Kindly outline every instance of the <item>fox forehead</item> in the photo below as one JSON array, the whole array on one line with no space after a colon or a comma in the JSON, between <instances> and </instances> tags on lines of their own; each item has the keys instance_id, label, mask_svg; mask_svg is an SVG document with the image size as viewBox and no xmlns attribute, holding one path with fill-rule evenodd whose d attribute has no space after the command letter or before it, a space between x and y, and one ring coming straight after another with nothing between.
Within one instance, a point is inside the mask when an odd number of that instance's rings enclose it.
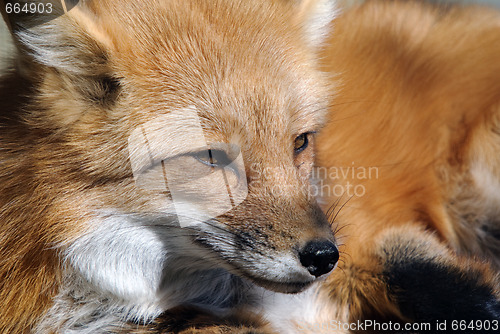
<instances>
[{"instance_id":1,"label":"fox forehead","mask_svg":"<svg viewBox=\"0 0 500 334\"><path fill-rule=\"evenodd\" d=\"M100 14L102 25L99 29L105 32L109 37L105 42L111 67L130 90L130 98L138 104L134 110L142 109L150 115L166 113L172 110L194 106L198 112L203 126L216 133L228 136L243 131L267 131L274 135L282 133L288 136L318 129L323 122L324 98L326 89L322 85L321 74L314 70L313 56L307 53L299 27L290 24L293 12L285 6L279 6L273 2L246 2L243 6L230 1L218 1L208 4L204 1L169 1L165 2L151 2L152 6L140 5L140 9L126 11L129 15L121 17L123 11L113 12L111 3L103 2ZM269 6L263 17L261 6Z\"/></svg>"}]
</instances>

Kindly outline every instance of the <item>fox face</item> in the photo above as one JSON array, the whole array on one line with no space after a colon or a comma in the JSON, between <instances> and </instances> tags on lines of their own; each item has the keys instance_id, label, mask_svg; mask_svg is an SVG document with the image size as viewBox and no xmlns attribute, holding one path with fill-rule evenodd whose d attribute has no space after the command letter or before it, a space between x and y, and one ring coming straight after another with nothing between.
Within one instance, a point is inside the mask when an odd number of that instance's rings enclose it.
<instances>
[{"instance_id":1,"label":"fox face","mask_svg":"<svg viewBox=\"0 0 500 334\"><path fill-rule=\"evenodd\" d=\"M52 247L57 246L62 265L58 267L62 280L53 310L65 304L68 296L111 300L115 311L132 319L152 319L168 308L183 304L206 305L223 308L234 304L238 294L236 287L247 286L252 282L269 290L292 293L301 291L334 269L339 256L329 222L309 193L309 179L314 157L314 137L324 121L327 87L324 76L316 70L315 53L334 11L331 1L251 1L150 1L138 3L123 1L83 2L64 15L44 24L24 29L22 20L11 25L20 50L16 65L23 70L17 74L34 92L19 108L18 125L27 129L26 162L34 173L26 176L23 182L32 184L40 201L47 203L49 212L37 225L48 231L45 240ZM7 168L14 174L26 169L13 153L5 158ZM65 317L50 315L60 322L72 323ZM2 203L10 202L9 196L3 195Z\"/></svg>"}]
</instances>

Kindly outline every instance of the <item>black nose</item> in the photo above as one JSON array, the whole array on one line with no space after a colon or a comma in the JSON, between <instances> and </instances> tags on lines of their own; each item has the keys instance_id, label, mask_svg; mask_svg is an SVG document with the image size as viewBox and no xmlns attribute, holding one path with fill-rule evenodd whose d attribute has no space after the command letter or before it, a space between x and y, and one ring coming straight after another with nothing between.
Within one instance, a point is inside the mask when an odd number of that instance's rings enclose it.
<instances>
[{"instance_id":1,"label":"black nose","mask_svg":"<svg viewBox=\"0 0 500 334\"><path fill-rule=\"evenodd\" d=\"M337 247L331 241L323 240L318 241L313 241L308 243L299 253L300 262L314 276L318 277L327 273L333 269L339 258L339 253Z\"/></svg>"}]
</instances>

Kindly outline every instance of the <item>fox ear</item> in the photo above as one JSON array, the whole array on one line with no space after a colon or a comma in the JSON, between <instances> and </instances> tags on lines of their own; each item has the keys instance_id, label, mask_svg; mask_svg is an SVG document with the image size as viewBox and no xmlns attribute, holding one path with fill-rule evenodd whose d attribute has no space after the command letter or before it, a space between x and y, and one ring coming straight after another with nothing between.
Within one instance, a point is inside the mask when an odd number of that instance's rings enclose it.
<instances>
[{"instance_id":1,"label":"fox ear","mask_svg":"<svg viewBox=\"0 0 500 334\"><path fill-rule=\"evenodd\" d=\"M16 15L13 10L5 10L12 7L17 2L5 0L0 0L2 15L10 30L21 56L21 61L33 62L57 69L69 74L83 74L91 69L94 73L99 72L99 67L103 68L106 58L106 50L112 45L101 27L99 16L88 4L93 2L89 1L48 1L41 2L37 8L41 9L44 4L44 14L34 15L27 15L22 12ZM19 1L22 9L23 3L31 4L26 1Z\"/></svg>"},{"instance_id":2,"label":"fox ear","mask_svg":"<svg viewBox=\"0 0 500 334\"><path fill-rule=\"evenodd\" d=\"M326 39L331 28L331 23L338 13L337 0L294 0L298 9L298 18L303 26L306 38L312 48L318 48L324 41Z\"/></svg>"}]
</instances>

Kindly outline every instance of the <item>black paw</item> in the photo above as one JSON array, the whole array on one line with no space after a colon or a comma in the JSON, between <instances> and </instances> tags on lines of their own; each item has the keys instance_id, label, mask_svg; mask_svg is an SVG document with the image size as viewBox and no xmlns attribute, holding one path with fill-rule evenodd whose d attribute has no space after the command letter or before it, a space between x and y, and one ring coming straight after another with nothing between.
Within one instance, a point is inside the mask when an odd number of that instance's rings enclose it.
<instances>
[{"instance_id":1,"label":"black paw","mask_svg":"<svg viewBox=\"0 0 500 334\"><path fill-rule=\"evenodd\" d=\"M469 261L470 266L465 265L443 248L436 248L433 243L419 243L414 241L395 244L385 249L384 262L384 275L390 295L394 300L403 316L413 323L429 324L435 333L457 332L466 333L487 333L500 332L500 305L498 284L488 270L484 270L484 265ZM425 332L421 330L413 333Z\"/></svg>"}]
</instances>

